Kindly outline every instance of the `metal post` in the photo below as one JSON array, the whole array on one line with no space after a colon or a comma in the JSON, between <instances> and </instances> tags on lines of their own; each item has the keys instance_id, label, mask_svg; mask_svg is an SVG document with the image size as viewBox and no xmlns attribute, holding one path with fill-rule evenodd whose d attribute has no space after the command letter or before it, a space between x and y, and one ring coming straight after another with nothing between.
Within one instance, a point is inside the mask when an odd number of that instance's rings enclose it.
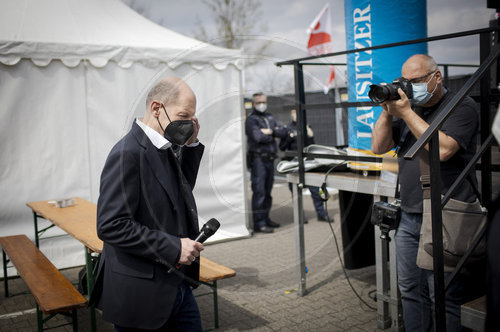
<instances>
[{"instance_id":1,"label":"metal post","mask_svg":"<svg viewBox=\"0 0 500 332\"><path fill-rule=\"evenodd\" d=\"M382 240L380 228L375 226L374 230L375 242L376 272L377 306L377 328L383 330L389 328L391 324L391 320L389 316L389 304L386 299L390 290L389 278L389 274L387 270L388 254L387 245L386 241Z\"/></svg>"},{"instance_id":2,"label":"metal post","mask_svg":"<svg viewBox=\"0 0 500 332\"><path fill-rule=\"evenodd\" d=\"M449 66L447 64L443 65L444 69L443 67L444 75L444 82L445 86L449 87L449 70L448 72Z\"/></svg>"},{"instance_id":3,"label":"metal post","mask_svg":"<svg viewBox=\"0 0 500 332\"><path fill-rule=\"evenodd\" d=\"M6 255L4 250L2 250L3 271L4 273L4 285L5 297L9 297L8 284L7 265L7 260Z\"/></svg>"},{"instance_id":4,"label":"metal post","mask_svg":"<svg viewBox=\"0 0 500 332\"><path fill-rule=\"evenodd\" d=\"M491 76L491 70L487 70L480 80L480 121L481 143L485 142L490 132L491 121L490 116L490 96L491 82L490 84ZM492 197L492 193L491 148L489 147L484 153L481 158L481 186L482 204L486 206L490 203ZM488 56L491 50L491 43L492 34L488 32L480 34L480 62L483 63Z\"/></svg>"},{"instance_id":5,"label":"metal post","mask_svg":"<svg viewBox=\"0 0 500 332\"><path fill-rule=\"evenodd\" d=\"M404 325L401 298L397 282L397 267L396 248L394 239L395 231L390 231L389 238L392 238L393 240L389 242L389 259L390 269L390 295L391 303L390 303L392 322L392 326L391 331L395 331L400 332L404 331Z\"/></svg>"},{"instance_id":6,"label":"metal post","mask_svg":"<svg viewBox=\"0 0 500 332\"><path fill-rule=\"evenodd\" d=\"M296 247L297 269L297 273L299 280L298 291L298 295L302 296L306 295L306 277L305 252L304 230L303 217L303 208L302 187L301 183L296 184L294 183L292 188L293 192L293 211L294 217L295 239Z\"/></svg>"},{"instance_id":7,"label":"metal post","mask_svg":"<svg viewBox=\"0 0 500 332\"><path fill-rule=\"evenodd\" d=\"M297 265L299 281L298 292L298 296L304 296L306 293L306 278L305 251L303 201L302 192L305 181L303 153L305 129L305 110L303 110L302 105L305 104L305 97L303 75L303 69L301 64L295 62L294 66L295 86L295 97L297 117L297 145L299 172L299 183L293 186L294 214L294 221L296 240L295 238L297 257Z\"/></svg>"},{"instance_id":8,"label":"metal post","mask_svg":"<svg viewBox=\"0 0 500 332\"><path fill-rule=\"evenodd\" d=\"M305 118L306 120L305 111L302 105L305 104L305 93L303 75L303 66L297 62L294 66L295 86L295 100L297 116L297 146L299 169L299 183L304 184L304 163L303 158L304 138L307 133L305 129L306 127Z\"/></svg>"},{"instance_id":9,"label":"metal post","mask_svg":"<svg viewBox=\"0 0 500 332\"><path fill-rule=\"evenodd\" d=\"M446 313L444 281L443 241L441 205L441 184L440 169L439 146L439 133L437 130L431 137L429 144L429 157L431 192L431 205L432 227L433 259L434 283L434 310L435 314L434 327L434 331L446 331Z\"/></svg>"},{"instance_id":10,"label":"metal post","mask_svg":"<svg viewBox=\"0 0 500 332\"><path fill-rule=\"evenodd\" d=\"M37 215L35 211L33 211L34 224L34 228L35 234L34 232L35 238L35 243L37 248L39 248L39 241L38 230Z\"/></svg>"}]
</instances>

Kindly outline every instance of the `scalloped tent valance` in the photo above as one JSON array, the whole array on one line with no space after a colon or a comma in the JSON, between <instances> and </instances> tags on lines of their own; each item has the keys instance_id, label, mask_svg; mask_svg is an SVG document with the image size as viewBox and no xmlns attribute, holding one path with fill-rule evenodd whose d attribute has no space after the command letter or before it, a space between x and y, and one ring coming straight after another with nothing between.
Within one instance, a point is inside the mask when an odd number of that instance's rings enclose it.
<instances>
[{"instance_id":1,"label":"scalloped tent valance","mask_svg":"<svg viewBox=\"0 0 500 332\"><path fill-rule=\"evenodd\" d=\"M68 67L75 67L83 60L98 68L106 66L110 61L115 62L122 68L128 68L137 61L151 68L164 64L173 69L182 64L189 64L194 68L201 68L208 64L219 70L224 70L230 63L242 70L241 52L237 50L224 49L179 34L153 23L140 15L118 0L41 0L0 0L0 62L6 65L15 65L22 59L29 59L37 66L47 66L52 60L58 60Z\"/></svg>"}]
</instances>

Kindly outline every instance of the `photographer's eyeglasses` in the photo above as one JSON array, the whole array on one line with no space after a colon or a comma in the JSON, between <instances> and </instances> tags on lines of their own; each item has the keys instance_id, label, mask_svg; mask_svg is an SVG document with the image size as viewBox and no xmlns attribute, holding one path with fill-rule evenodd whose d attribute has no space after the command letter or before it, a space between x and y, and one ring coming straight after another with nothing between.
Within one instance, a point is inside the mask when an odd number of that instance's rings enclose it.
<instances>
[{"instance_id":1,"label":"photographer's eyeglasses","mask_svg":"<svg viewBox=\"0 0 500 332\"><path fill-rule=\"evenodd\" d=\"M438 69L434 70L422 76L408 80L411 83L422 83L422 80L429 76L437 71L437 70Z\"/></svg>"}]
</instances>

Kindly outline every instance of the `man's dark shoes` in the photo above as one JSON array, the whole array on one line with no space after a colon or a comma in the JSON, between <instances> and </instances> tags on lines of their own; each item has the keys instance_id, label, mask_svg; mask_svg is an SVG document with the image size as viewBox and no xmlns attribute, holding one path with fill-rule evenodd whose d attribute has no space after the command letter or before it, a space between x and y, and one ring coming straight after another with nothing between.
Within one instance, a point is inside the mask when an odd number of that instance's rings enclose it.
<instances>
[{"instance_id":1,"label":"man's dark shoes","mask_svg":"<svg viewBox=\"0 0 500 332\"><path fill-rule=\"evenodd\" d=\"M274 229L266 225L262 225L264 226L258 226L254 228L255 232L269 233L273 233L274 231Z\"/></svg>"},{"instance_id":2,"label":"man's dark shoes","mask_svg":"<svg viewBox=\"0 0 500 332\"><path fill-rule=\"evenodd\" d=\"M318 216L317 220L323 222L327 222L332 223L334 222L333 218L332 218L328 216Z\"/></svg>"},{"instance_id":3,"label":"man's dark shoes","mask_svg":"<svg viewBox=\"0 0 500 332\"><path fill-rule=\"evenodd\" d=\"M280 224L275 222L271 220L269 220L266 222L267 226L274 228L276 228L280 227Z\"/></svg>"}]
</instances>

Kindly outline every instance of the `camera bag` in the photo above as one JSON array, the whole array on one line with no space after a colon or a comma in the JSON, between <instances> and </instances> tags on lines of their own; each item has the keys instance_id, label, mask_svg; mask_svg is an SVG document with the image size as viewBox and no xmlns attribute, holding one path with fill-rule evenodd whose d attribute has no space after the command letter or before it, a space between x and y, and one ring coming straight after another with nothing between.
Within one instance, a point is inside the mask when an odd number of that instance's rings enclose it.
<instances>
[{"instance_id":1,"label":"camera bag","mask_svg":"<svg viewBox=\"0 0 500 332\"><path fill-rule=\"evenodd\" d=\"M487 224L487 209L481 206L480 200L476 198L474 202L470 203L452 199L450 199L442 209L443 254L444 268L444 272L452 272L462 257L469 249L476 238ZM419 154L422 186L423 190L423 214L417 258L417 265L421 268L433 271L432 213L431 215L430 183L428 153L422 150ZM480 260L485 257L486 251L486 239L483 237L469 257L469 262ZM467 179L475 191L477 196L480 197L478 190L468 175Z\"/></svg>"}]
</instances>

